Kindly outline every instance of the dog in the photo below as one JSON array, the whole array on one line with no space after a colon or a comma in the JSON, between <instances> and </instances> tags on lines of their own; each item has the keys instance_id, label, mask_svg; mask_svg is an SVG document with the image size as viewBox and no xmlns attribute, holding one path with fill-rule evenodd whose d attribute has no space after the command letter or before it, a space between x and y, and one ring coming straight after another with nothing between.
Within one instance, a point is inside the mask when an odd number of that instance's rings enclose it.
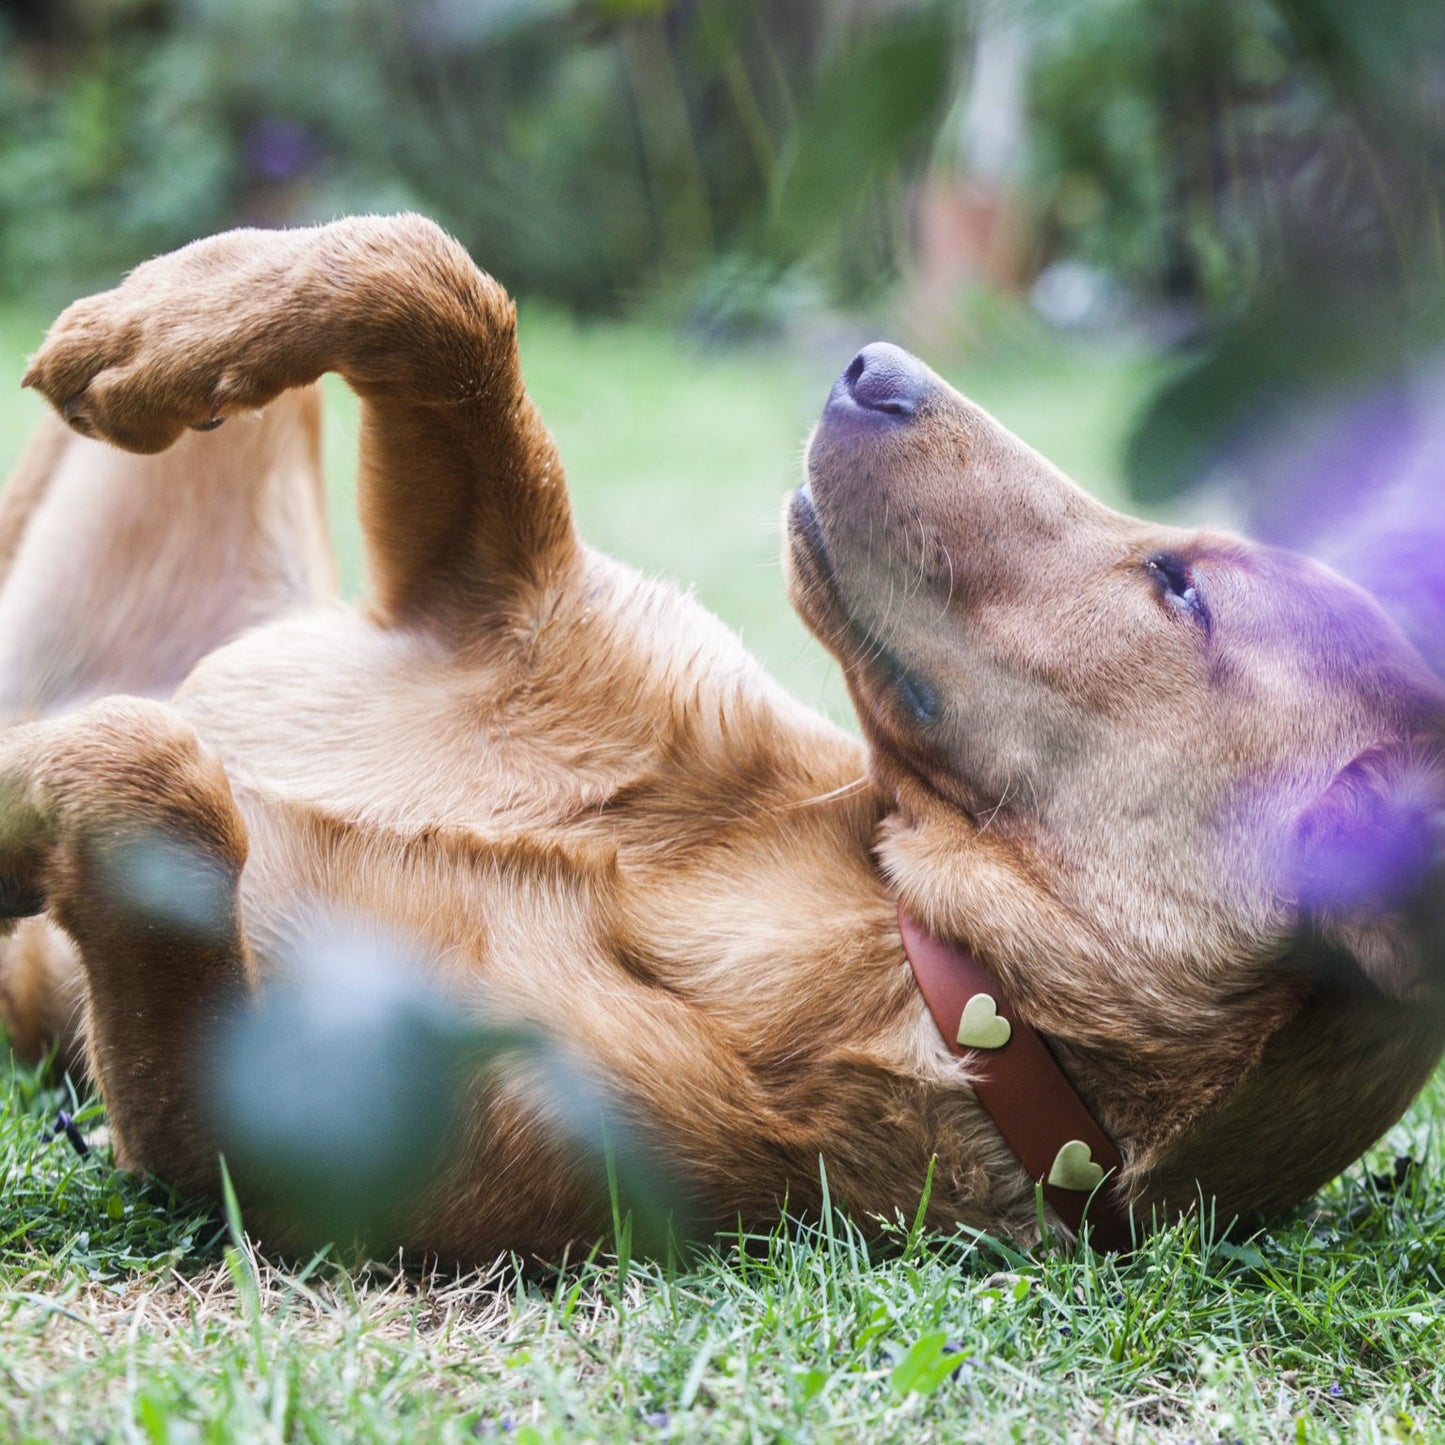
<instances>
[{"instance_id":1,"label":"dog","mask_svg":"<svg viewBox=\"0 0 1445 1445\"><path fill-rule=\"evenodd\" d=\"M55 323L25 378L55 409L0 503L1 904L8 919L0 1007L19 1049L59 1042L84 1062L104 1098L118 1162L204 1196L222 1187L204 1083L212 1031L262 991L295 934L326 909L419 941L426 978L463 1012L539 1024L592 1065L649 1129L708 1219L757 1225L823 1205L821 1175L860 1220L924 1208L925 1223L1027 1240L1092 1221L1140 1230L1211 1200L1222 1217L1256 1218L1293 1206L1363 1153L1419 1092L1445 1044L1437 925L1445 690L1371 598L1308 560L1222 534L1163 527L1107 510L905 351L879 343L858 353L832 389L785 517L788 588L803 619L840 664L863 731L860 742L791 700L698 604L589 549L575 534L560 460L520 380L512 303L438 227L409 215L216 236L140 266L115 290L74 303ZM477 1263L507 1248L550 1259L603 1228L596 1197L535 1098L505 1086L470 1094L455 1157L409 1207L401 1243L442 1260ZM359 499L368 581L359 607L339 605L325 548L313 382L338 371L362 400ZM118 848L133 837L163 837L216 883L218 904L205 930L141 915L116 879ZM1033 1050L1008 1082L1015 1039Z\"/></svg>"}]
</instances>

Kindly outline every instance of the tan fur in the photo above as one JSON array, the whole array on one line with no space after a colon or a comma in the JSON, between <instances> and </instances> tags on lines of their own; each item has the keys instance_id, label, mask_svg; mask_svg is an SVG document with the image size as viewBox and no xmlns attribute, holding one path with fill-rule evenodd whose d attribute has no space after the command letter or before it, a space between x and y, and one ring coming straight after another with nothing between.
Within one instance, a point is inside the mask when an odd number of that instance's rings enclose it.
<instances>
[{"instance_id":1,"label":"tan fur","mask_svg":"<svg viewBox=\"0 0 1445 1445\"><path fill-rule=\"evenodd\" d=\"M1389 912L1303 917L1282 866L1336 775L1368 748L1439 750L1440 689L1369 601L1320 569L1232 538L1180 534L1109 513L937 379L910 426L853 442L824 425L810 451L811 503L790 510L791 585L802 614L842 660L868 741L862 746L781 694L726 629L689 600L590 551L575 537L558 457L521 386L510 302L429 223L405 216L282 233L233 232L140 267L118 290L76 304L57 322L27 377L78 430L156 460L46 437L0 505L0 656L16 657L10 715L37 716L0 743L0 782L9 797L0 886L12 914L47 908L0 956L0 1008L25 1047L54 1032L78 955L87 1049L124 1161L200 1191L216 1188L214 1139L196 1102L206 1024L261 982L308 918L338 911L421 941L432 981L469 1009L539 1022L593 1061L659 1136L713 1219L759 1222L818 1201L820 1155L834 1193L862 1215L914 1208L931 1159L938 1161L928 1219L1031 1235L1035 1190L992 1128L922 1005L896 934L896 901L979 951L1054 1045L1128 1160L1127 1188L1141 1208L1189 1208L1201 1188L1227 1212L1287 1206L1347 1163L1403 1110L1441 1050L1438 986L1413 921ZM598 1228L596 1205L536 1106L514 1089L478 1102L459 1158L413 1214L405 1242L451 1260L480 1260L505 1247L552 1255ZM369 578L361 610L331 606L317 549L314 403L277 398L338 370L363 399L360 500ZM204 933L141 926L104 881L114 839L157 836L185 843L229 901ZM1197 559L1216 619L1208 648L1160 604L1143 559L1165 545ZM66 597L63 516L84 484L73 521L86 591L65 621L63 682L36 681L33 629ZM926 676L947 700L941 720L922 726L898 701L903 676ZM175 622L118 639L106 629L150 587ZM229 560L154 575L146 554L170 540ZM197 662L171 703L96 695L159 692ZM107 508L137 525L97 532Z\"/></svg>"}]
</instances>

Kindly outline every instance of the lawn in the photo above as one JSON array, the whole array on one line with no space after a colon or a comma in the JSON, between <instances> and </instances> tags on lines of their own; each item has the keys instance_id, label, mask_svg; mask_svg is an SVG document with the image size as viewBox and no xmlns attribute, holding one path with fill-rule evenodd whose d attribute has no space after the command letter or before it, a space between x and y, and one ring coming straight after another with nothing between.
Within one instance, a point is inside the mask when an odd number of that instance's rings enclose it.
<instances>
[{"instance_id":1,"label":"lawn","mask_svg":"<svg viewBox=\"0 0 1445 1445\"><path fill-rule=\"evenodd\" d=\"M220 1221L112 1169L97 1106L20 1068L0 1068L0 1441L649 1440L765 1441L1443 1439L1445 1216L1438 1081L1372 1157L1291 1218L1254 1240L1224 1243L1197 1221L1163 1232L1128 1262L1041 1250L1024 1256L986 1241L921 1237L901 1218L864 1237L841 1215L751 1241L725 1239L673 1269L611 1253L548 1277L525 1276L508 1260L472 1280L434 1279L348 1260L272 1261L254 1255L237 1220ZM522 329L527 376L562 446L584 531L601 546L698 590L792 688L841 718L847 703L836 675L788 612L776 559L779 501L797 474L801 439L859 334L790 350L701 352L643 325L580 326L554 313L525 310ZM1152 372L1146 359L1039 341L1025 331L946 373L1098 492L1111 493L1119 442ZM0 312L0 465L17 453L36 403L10 385L40 332L37 318ZM345 496L355 413L338 394L327 427L338 542L351 586L358 575L356 534Z\"/></svg>"}]
</instances>

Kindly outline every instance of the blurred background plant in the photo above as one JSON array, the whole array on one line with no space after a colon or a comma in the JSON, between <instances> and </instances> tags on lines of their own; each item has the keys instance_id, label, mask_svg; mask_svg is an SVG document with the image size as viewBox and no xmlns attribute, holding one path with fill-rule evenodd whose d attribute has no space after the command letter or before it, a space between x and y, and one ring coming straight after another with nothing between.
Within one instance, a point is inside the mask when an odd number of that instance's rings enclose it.
<instances>
[{"instance_id":1,"label":"blurred background plant","mask_svg":"<svg viewBox=\"0 0 1445 1445\"><path fill-rule=\"evenodd\" d=\"M736 264L736 256L772 259L771 281L805 249L827 253L833 279L851 287L890 273L904 252L903 185L920 167L954 86L960 29L951 6L812 0L431 0L404 5L375 0L11 0L2 8L6 57L0 69L0 254L6 286L88 285L143 256L237 221L275 224L329 217L336 212L416 206L440 218L520 292L552 296L582 309L610 309L658 285L694 279L700 295L758 287L763 268Z\"/></svg>"},{"instance_id":2,"label":"blurred background plant","mask_svg":"<svg viewBox=\"0 0 1445 1445\"><path fill-rule=\"evenodd\" d=\"M0 7L0 279L7 288L76 286L107 278L140 257L233 222L283 223L411 203L436 214L522 292L547 294L582 308L614 308L681 277L712 294L781 279L788 265L806 258L846 300L896 276L917 257L924 170L1009 197L1024 218L997 270L1025 281L1059 259L1090 267L1136 300L1176 301L1215 321L1304 282L1384 288L1438 275L1442 262L1441 165L1445 155L1445 14L1424 0L1404 0L1367 20L1341 0L973 0L418 0L6 0Z\"/></svg>"}]
</instances>

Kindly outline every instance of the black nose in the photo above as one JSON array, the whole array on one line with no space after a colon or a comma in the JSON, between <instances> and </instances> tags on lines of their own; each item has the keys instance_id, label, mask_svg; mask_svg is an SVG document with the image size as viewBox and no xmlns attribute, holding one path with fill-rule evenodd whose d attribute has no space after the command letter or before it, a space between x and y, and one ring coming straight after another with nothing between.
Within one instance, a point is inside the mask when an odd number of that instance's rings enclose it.
<instances>
[{"instance_id":1,"label":"black nose","mask_svg":"<svg viewBox=\"0 0 1445 1445\"><path fill-rule=\"evenodd\" d=\"M840 380L841 386L856 405L867 410L900 417L911 417L929 386L931 377L927 369L912 355L895 345L879 342L864 347L850 363Z\"/></svg>"}]
</instances>

